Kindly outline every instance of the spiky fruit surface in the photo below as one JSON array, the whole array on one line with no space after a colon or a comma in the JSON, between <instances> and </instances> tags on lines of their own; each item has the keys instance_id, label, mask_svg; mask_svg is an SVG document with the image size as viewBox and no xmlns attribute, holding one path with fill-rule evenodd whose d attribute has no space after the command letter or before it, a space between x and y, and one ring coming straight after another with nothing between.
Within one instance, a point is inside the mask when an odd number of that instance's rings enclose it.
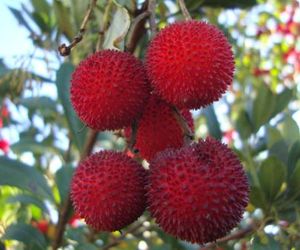
<instances>
[{"instance_id":1,"label":"spiky fruit surface","mask_svg":"<svg viewBox=\"0 0 300 250\"><path fill-rule=\"evenodd\" d=\"M138 123L135 148L138 149L140 156L148 161L152 159L155 155L155 154L168 148L178 148L182 146L184 142L184 135L183 131L175 117L172 110L170 106L162 100L152 94L142 116ZM189 126L193 131L193 119L191 114L189 110L180 111L187 121Z\"/></svg>"},{"instance_id":2,"label":"spiky fruit surface","mask_svg":"<svg viewBox=\"0 0 300 250\"><path fill-rule=\"evenodd\" d=\"M232 82L234 70L234 63L233 54L229 43L223 33L216 27L205 22L197 21L192 21L178 22L170 25L164 29L153 39L148 48L146 59L146 65L148 76L152 84L159 95L167 101L174 104L180 108L184 108L193 109L202 107L218 100Z\"/></svg>"},{"instance_id":3,"label":"spiky fruit surface","mask_svg":"<svg viewBox=\"0 0 300 250\"><path fill-rule=\"evenodd\" d=\"M204 141L175 150L167 150L158 154L150 164L150 171L148 197L149 209L152 215L164 231L181 239L200 244L213 241L227 234L231 229L237 225L241 218L248 201L249 188L247 178L243 169L239 161L232 151L223 144L216 140L208 138Z\"/></svg>"},{"instance_id":4,"label":"spiky fruit surface","mask_svg":"<svg viewBox=\"0 0 300 250\"><path fill-rule=\"evenodd\" d=\"M144 212L146 204L145 191L146 171L136 162L120 152L106 151L101 151L90 156L85 161L81 162L72 179L71 192L71 196L76 213L85 219L86 223L93 227L94 229L102 231L112 231L119 230L133 222Z\"/></svg>"},{"instance_id":5,"label":"spiky fruit surface","mask_svg":"<svg viewBox=\"0 0 300 250\"><path fill-rule=\"evenodd\" d=\"M81 62L72 75L71 88L71 100L74 108L81 120L93 129L102 130L112 130L122 128L129 125L133 119L137 118L141 113L147 100L149 93L149 87L146 81L145 75L145 71L141 62L129 53L112 50L105 50L96 53L90 56Z\"/></svg>"}]
</instances>

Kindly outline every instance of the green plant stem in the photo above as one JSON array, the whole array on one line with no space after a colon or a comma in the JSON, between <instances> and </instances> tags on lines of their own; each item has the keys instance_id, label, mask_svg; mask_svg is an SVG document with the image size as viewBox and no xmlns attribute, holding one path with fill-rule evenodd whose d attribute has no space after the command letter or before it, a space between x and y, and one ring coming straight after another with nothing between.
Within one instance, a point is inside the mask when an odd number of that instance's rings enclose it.
<instances>
[{"instance_id":1,"label":"green plant stem","mask_svg":"<svg viewBox=\"0 0 300 250\"><path fill-rule=\"evenodd\" d=\"M72 209L72 203L69 195L65 202L64 203L60 211L59 218L56 228L55 235L53 242L52 247L53 250L57 250L61 245L63 240L63 236L65 229L67 223ZM93 130L89 130L88 135L85 146L81 155L80 161L84 160L86 157L90 155L92 151L97 138L98 132Z\"/></svg>"},{"instance_id":2,"label":"green plant stem","mask_svg":"<svg viewBox=\"0 0 300 250\"><path fill-rule=\"evenodd\" d=\"M255 186L260 187L260 185L256 169L255 165L255 161L254 163L251 153L251 150L248 144L248 142L244 141L244 145L246 145L245 147L247 164L249 170Z\"/></svg>"},{"instance_id":3,"label":"green plant stem","mask_svg":"<svg viewBox=\"0 0 300 250\"><path fill-rule=\"evenodd\" d=\"M186 20L192 20L192 18L185 4L185 1L183 0L178 0L178 3L182 13Z\"/></svg>"}]
</instances>

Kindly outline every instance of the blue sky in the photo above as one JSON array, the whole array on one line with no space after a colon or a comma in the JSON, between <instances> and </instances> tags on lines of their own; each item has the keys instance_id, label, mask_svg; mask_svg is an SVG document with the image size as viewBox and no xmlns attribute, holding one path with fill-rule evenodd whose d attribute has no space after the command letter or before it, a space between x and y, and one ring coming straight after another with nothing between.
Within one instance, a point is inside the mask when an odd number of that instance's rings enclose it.
<instances>
[{"instance_id":1,"label":"blue sky","mask_svg":"<svg viewBox=\"0 0 300 250\"><path fill-rule=\"evenodd\" d=\"M25 0L0 0L0 15L1 19L0 30L1 35L0 44L0 58L5 58L5 61L9 63L9 64L13 64L13 58L16 56L28 54L28 51L32 51L33 47L31 42L28 38L29 33L24 28L19 25L17 21L11 13L7 7L9 6L17 8L20 8L21 3L29 3Z\"/></svg>"}]
</instances>

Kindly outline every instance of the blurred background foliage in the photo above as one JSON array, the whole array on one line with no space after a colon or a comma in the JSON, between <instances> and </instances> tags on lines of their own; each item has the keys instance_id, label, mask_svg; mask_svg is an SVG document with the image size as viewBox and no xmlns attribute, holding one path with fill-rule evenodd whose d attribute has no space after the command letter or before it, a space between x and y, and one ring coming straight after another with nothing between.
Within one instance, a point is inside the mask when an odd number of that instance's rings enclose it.
<instances>
[{"instance_id":1,"label":"blurred background foliage","mask_svg":"<svg viewBox=\"0 0 300 250\"><path fill-rule=\"evenodd\" d=\"M209 135L222 140L233 148L240 158L247 172L251 185L251 198L243 219L239 226L233 233L245 233L219 243L206 246L193 245L176 239L162 232L146 213L135 223L122 232L106 233L96 233L71 211L67 216L67 224L63 239L63 249L93 250L98 249L242 249L300 249L300 138L299 134L300 114L299 90L300 76L300 13L299 0L187 0L187 6L193 18L207 20L223 29L233 46L236 63L235 79L233 85L220 101L202 110L194 111L196 138L203 138ZM15 57L14 67L6 65L5 58L0 58L0 231L0 249L49 249L54 241L58 218L68 197L68 185L86 142L87 129L77 118L70 104L69 97L70 76L76 65L95 50L100 37L102 48L116 47L123 50L130 35L129 27L143 5L143 1L125 0L113 0L98 1L87 27L83 40L72 51L71 55L65 58L58 55L57 47L63 43L69 44L79 31L89 2L78 0L30 0L23 3L20 8L7 7L20 24L20 29L26 29L35 50ZM176 1L157 0L156 19L159 28L163 28L167 23L183 19ZM120 133L99 132L94 150L105 149L123 150L126 142L120 137ZM134 52L142 60L150 37L148 22L146 28Z\"/></svg>"}]
</instances>

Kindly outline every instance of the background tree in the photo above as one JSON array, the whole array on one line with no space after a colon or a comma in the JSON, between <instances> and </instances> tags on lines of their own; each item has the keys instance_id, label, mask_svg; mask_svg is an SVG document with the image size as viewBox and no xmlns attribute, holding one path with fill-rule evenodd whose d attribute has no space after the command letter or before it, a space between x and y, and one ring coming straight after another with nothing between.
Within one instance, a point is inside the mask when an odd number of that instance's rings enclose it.
<instances>
[{"instance_id":1,"label":"background tree","mask_svg":"<svg viewBox=\"0 0 300 250\"><path fill-rule=\"evenodd\" d=\"M79 161L94 151L101 149L125 150L126 142L122 137L122 131L110 132L96 132L85 127L76 116L70 103L69 92L70 77L76 65L94 51L109 48L116 48L129 51L143 60L146 47L155 29L154 22L160 30L169 23L184 18L176 1L155 1L109 0L103 1L31 0L19 9L8 7L20 24L20 29L26 29L35 49L25 57L16 57L15 67L8 66L2 58L0 64L0 93L1 103L0 156L0 223L1 249L56 249L61 246L65 249L262 249L300 249L300 185L299 88L296 84L300 82L300 12L299 1L259 0L238 1L234 0L194 0L186 1L188 11L194 19L207 20L223 29L234 48L236 67L235 79L231 89L220 101L206 108L194 112L196 139L209 135L228 143L239 156L247 172L251 185L250 203L239 227L226 237L205 246L192 245L174 238L162 232L146 213L137 221L120 232L108 233L94 231L74 214L68 195L71 176ZM47 70L47 74L40 75L39 67Z\"/></svg>"}]
</instances>

